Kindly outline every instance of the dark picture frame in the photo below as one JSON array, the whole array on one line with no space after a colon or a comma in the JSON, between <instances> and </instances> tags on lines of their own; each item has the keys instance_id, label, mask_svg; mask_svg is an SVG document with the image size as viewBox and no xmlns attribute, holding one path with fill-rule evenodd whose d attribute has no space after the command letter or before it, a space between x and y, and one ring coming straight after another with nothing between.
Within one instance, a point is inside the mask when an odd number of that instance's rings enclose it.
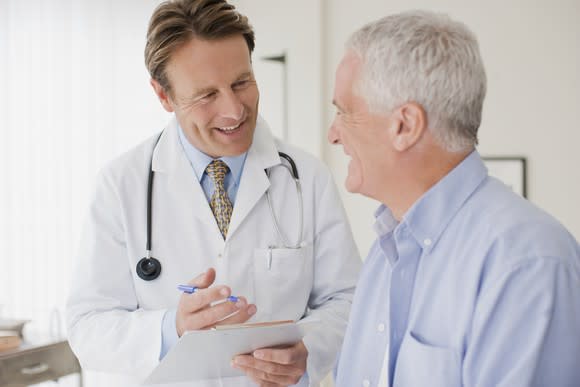
<instances>
[{"instance_id":1,"label":"dark picture frame","mask_svg":"<svg viewBox=\"0 0 580 387\"><path fill-rule=\"evenodd\" d=\"M528 198L527 177L527 161L525 157L519 156L483 156L482 158L488 170L489 175L499 179L503 182L515 192L525 198Z\"/></svg>"}]
</instances>

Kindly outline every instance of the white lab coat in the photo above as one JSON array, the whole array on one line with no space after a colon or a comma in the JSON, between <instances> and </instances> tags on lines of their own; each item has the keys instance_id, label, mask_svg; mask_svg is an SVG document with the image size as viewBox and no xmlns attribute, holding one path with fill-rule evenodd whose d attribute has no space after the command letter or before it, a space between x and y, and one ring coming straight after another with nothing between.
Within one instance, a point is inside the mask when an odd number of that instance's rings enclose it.
<instances>
[{"instance_id":1,"label":"white lab coat","mask_svg":"<svg viewBox=\"0 0 580 387\"><path fill-rule=\"evenodd\" d=\"M84 368L118 375L102 382L106 387L139 385L159 362L162 318L166 310L177 306L180 295L175 286L188 281L212 266L217 272L216 284L230 285L233 294L247 297L248 301L257 305L257 313L250 321L317 318L322 321L321 327L303 339L309 352L306 376L301 379L300 386L317 385L332 367L341 344L360 264L359 258L345 213L329 171L320 161L298 149L283 144L273 138L265 122L259 118L252 145L246 158L226 241L222 238L206 198L178 139L178 127L174 118L162 135L153 155L154 181L152 215L152 255L162 263L161 275L153 281L145 281L136 276L136 263L145 255L147 178L151 154L157 135L115 160L100 173L76 260L67 311L69 341ZM274 249L270 269L266 264L268 247L281 245L270 215L265 193L270 188L273 206L282 229L291 242L298 238L298 204L295 184L284 167L273 168L269 180L264 170L282 163L277 151L287 152L296 162L302 185L304 228L302 249ZM254 385L247 377L211 382L174 384L171 386L247 386Z\"/></svg>"}]
</instances>

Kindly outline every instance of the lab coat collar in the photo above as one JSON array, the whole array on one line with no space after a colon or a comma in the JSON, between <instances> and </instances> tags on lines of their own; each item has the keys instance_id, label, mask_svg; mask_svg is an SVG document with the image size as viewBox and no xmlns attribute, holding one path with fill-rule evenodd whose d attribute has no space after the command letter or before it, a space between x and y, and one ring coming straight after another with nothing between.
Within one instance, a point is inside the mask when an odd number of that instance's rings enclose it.
<instances>
[{"instance_id":1,"label":"lab coat collar","mask_svg":"<svg viewBox=\"0 0 580 387\"><path fill-rule=\"evenodd\" d=\"M179 127L175 116L174 115L165 129L155 149L152 167L155 172L168 173L170 174L175 172L177 166L184 161L188 160L179 142ZM272 167L281 163L275 143L269 127L265 120L260 116L258 116L252 144L248 152L248 159L253 159L256 166L260 166L263 170Z\"/></svg>"},{"instance_id":2,"label":"lab coat collar","mask_svg":"<svg viewBox=\"0 0 580 387\"><path fill-rule=\"evenodd\" d=\"M265 172L266 169L281 164L281 162L274 139L266 122L260 117L258 117L255 131L253 141L248 153L242 174L234 208L228 231L228 239L232 237L240 225L260 199L270 187L270 182Z\"/></svg>"},{"instance_id":3,"label":"lab coat collar","mask_svg":"<svg viewBox=\"0 0 580 387\"><path fill-rule=\"evenodd\" d=\"M267 123L259 116L257 121L252 144L249 149L241 177L233 213L228 231L228 240L233 234L258 201L263 196L271 184L265 173L265 170L281 163L276 145ZM190 189L184 189L176 195L188 195L195 205L195 215L206 224L211 225L215 232L221 235L218 228L202 188L191 172L191 167L179 141L178 124L175 115L165 129L154 151L152 167L156 173L168 174L170 179L178 186L188 185Z\"/></svg>"}]
</instances>

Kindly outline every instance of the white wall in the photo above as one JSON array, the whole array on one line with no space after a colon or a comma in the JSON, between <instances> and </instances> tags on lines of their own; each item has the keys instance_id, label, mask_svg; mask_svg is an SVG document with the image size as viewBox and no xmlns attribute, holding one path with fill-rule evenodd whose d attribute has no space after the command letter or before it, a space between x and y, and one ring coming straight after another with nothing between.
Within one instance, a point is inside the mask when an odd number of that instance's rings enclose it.
<instances>
[{"instance_id":1,"label":"white wall","mask_svg":"<svg viewBox=\"0 0 580 387\"><path fill-rule=\"evenodd\" d=\"M0 194L0 235L2 250L0 277L0 300L4 313L38 321L53 308L61 309L68 287L68 277L83 215L86 211L96 172L107 161L162 128L169 117L162 109L149 85L143 58L147 20L155 5L155 1L131 0L118 1L16 0L0 0L0 75L0 151L3 169ZM43 291L30 287L31 282ZM65 279L48 282L52 278Z\"/></svg>"},{"instance_id":2,"label":"white wall","mask_svg":"<svg viewBox=\"0 0 580 387\"><path fill-rule=\"evenodd\" d=\"M289 142L299 146L320 157L322 148L320 130L323 125L321 112L322 106L321 92L322 86L321 68L322 60L321 38L322 34L321 19L321 1L303 0L284 1L278 0L231 0L241 13L247 15L255 31L256 39L256 46L253 57L254 68L260 90L260 109L266 118L274 114L274 122L270 123L275 134L280 135L279 125L278 108L269 102L268 98L273 97L279 102L279 90L274 90L279 83L277 78L271 79L278 74L268 71L269 65L261 59L265 56L277 55L285 52L287 56L288 96L288 110Z\"/></svg>"},{"instance_id":3,"label":"white wall","mask_svg":"<svg viewBox=\"0 0 580 387\"><path fill-rule=\"evenodd\" d=\"M2 249L0 260L0 317L30 319L25 329L27 339L63 336L64 324L61 314L68 291L70 272L96 172L106 162L162 128L170 117L161 107L149 85L143 58L147 20L156 4L155 0L92 1L48 0L0 0L0 143L0 245ZM63 386L76 386L76 378L59 382ZM104 385L87 377L87 387Z\"/></svg>"}]
</instances>

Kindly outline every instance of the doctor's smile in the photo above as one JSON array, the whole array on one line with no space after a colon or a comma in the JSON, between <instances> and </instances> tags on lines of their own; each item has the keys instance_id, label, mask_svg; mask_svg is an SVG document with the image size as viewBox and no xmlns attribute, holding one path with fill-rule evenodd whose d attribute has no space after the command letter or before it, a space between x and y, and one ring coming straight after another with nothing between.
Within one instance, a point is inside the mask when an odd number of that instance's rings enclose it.
<instances>
[{"instance_id":1,"label":"doctor's smile","mask_svg":"<svg viewBox=\"0 0 580 387\"><path fill-rule=\"evenodd\" d=\"M223 127L215 128L218 130L226 134L230 135L235 133L241 131L241 125L245 122L243 121L238 124L230 127Z\"/></svg>"}]
</instances>

